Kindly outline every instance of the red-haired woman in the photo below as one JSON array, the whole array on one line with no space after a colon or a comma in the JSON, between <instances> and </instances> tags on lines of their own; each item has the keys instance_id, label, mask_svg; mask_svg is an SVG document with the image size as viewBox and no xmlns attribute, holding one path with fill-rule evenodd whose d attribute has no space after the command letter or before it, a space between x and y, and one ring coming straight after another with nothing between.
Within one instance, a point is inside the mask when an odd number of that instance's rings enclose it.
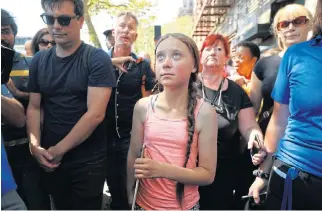
<instances>
[{"instance_id":1,"label":"red-haired woman","mask_svg":"<svg viewBox=\"0 0 322 211\"><path fill-rule=\"evenodd\" d=\"M218 34L216 35L209 35L204 42L201 51L201 58L200 63L202 67L202 72L198 75L200 80L198 85L199 93L203 98L207 102L216 108L218 125L218 161L216 175L214 182L210 185L199 188L200 194L200 208L204 210L227 209L232 209L233 201L233 192L236 183L241 183L235 175L241 170L245 170L246 167L240 166L238 161L241 147L245 148L245 143L240 142L240 134L248 143L248 148L252 148L254 143L256 148L260 148L261 144L255 144L255 135L260 139L256 143L263 143L263 138L262 133L255 119L255 114L250 99L242 88L232 81L224 78L225 65L229 57L229 46L226 38ZM265 152L261 151L253 156L253 163L257 164L264 158ZM244 192L247 196L248 186Z\"/></svg>"}]
</instances>

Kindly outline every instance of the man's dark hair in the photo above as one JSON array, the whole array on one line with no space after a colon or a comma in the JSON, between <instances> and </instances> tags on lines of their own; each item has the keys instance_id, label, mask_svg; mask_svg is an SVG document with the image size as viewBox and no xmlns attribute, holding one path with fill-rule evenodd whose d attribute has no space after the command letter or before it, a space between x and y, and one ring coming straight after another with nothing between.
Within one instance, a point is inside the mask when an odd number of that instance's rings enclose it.
<instances>
[{"instance_id":1,"label":"man's dark hair","mask_svg":"<svg viewBox=\"0 0 322 211\"><path fill-rule=\"evenodd\" d=\"M257 62L260 58L260 50L257 44L254 43L250 41L244 41L236 45L236 49L238 47L244 47L249 48L252 55L252 57L256 57L257 58Z\"/></svg>"},{"instance_id":2,"label":"man's dark hair","mask_svg":"<svg viewBox=\"0 0 322 211\"><path fill-rule=\"evenodd\" d=\"M17 25L15 21L15 17L14 17L11 15L10 14L7 10L1 9L1 26L5 26L9 25L11 28L14 34L14 36L16 36L18 31L18 29Z\"/></svg>"},{"instance_id":3,"label":"man's dark hair","mask_svg":"<svg viewBox=\"0 0 322 211\"><path fill-rule=\"evenodd\" d=\"M111 35L113 30L111 29L109 29L103 32L103 34L107 37Z\"/></svg>"},{"instance_id":4,"label":"man's dark hair","mask_svg":"<svg viewBox=\"0 0 322 211\"><path fill-rule=\"evenodd\" d=\"M70 1L74 3L74 12L77 16L81 16L80 17L84 15L84 5L82 0L41 0L41 4L43 9L49 8L54 9L52 8L56 5L58 5L58 7L62 6L59 4L64 1Z\"/></svg>"}]
</instances>

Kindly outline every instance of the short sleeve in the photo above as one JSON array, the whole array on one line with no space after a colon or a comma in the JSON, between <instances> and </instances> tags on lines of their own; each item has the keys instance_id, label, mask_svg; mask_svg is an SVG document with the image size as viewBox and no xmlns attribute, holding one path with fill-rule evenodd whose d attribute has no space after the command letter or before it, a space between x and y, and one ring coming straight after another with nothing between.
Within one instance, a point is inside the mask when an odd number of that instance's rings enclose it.
<instances>
[{"instance_id":1,"label":"short sleeve","mask_svg":"<svg viewBox=\"0 0 322 211\"><path fill-rule=\"evenodd\" d=\"M274 100L274 101L278 102L282 104L289 104L290 93L288 77L288 72L290 68L290 54L288 50L284 55L281 62L273 90L271 95Z\"/></svg>"},{"instance_id":2,"label":"short sleeve","mask_svg":"<svg viewBox=\"0 0 322 211\"><path fill-rule=\"evenodd\" d=\"M45 52L40 52L36 54L31 61L29 68L29 75L28 84L27 86L28 92L39 93L40 93L40 88L38 82L38 63L40 59L41 55Z\"/></svg>"},{"instance_id":3,"label":"short sleeve","mask_svg":"<svg viewBox=\"0 0 322 211\"><path fill-rule=\"evenodd\" d=\"M93 87L115 87L116 85L116 80L115 75L113 71L113 68L111 59L108 55L107 53L100 49L98 49L93 52L92 58L92 62L90 66L90 70L88 82L88 86Z\"/></svg>"},{"instance_id":4,"label":"short sleeve","mask_svg":"<svg viewBox=\"0 0 322 211\"><path fill-rule=\"evenodd\" d=\"M144 72L146 73L146 78L145 87L146 91L148 91L152 90L155 84L154 78L154 74L150 66L150 63L146 62L144 62L143 68L145 68Z\"/></svg>"},{"instance_id":5,"label":"short sleeve","mask_svg":"<svg viewBox=\"0 0 322 211\"><path fill-rule=\"evenodd\" d=\"M263 81L264 77L263 74L265 66L264 64L265 62L265 58L263 58L259 60L256 64L253 71L259 80Z\"/></svg>"}]
</instances>

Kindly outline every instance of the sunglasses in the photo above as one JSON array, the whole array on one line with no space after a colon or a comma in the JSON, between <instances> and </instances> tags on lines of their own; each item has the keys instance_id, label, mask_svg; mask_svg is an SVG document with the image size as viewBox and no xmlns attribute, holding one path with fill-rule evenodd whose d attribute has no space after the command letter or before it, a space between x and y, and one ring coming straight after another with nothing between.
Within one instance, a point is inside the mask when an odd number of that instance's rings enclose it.
<instances>
[{"instance_id":1,"label":"sunglasses","mask_svg":"<svg viewBox=\"0 0 322 211\"><path fill-rule=\"evenodd\" d=\"M40 16L45 24L49 25L53 25L55 22L56 19L60 25L63 26L68 26L70 24L71 20L79 17L78 15L71 17L66 15L62 15L57 17L55 17L51 15L42 14L41 16L40 14Z\"/></svg>"},{"instance_id":2,"label":"sunglasses","mask_svg":"<svg viewBox=\"0 0 322 211\"><path fill-rule=\"evenodd\" d=\"M291 23L296 27L299 26L306 24L308 20L306 16L301 16L296 18L291 21L282 21L277 24L277 29L284 29L288 28Z\"/></svg>"},{"instance_id":3,"label":"sunglasses","mask_svg":"<svg viewBox=\"0 0 322 211\"><path fill-rule=\"evenodd\" d=\"M39 41L39 45L44 46L48 46L50 43L52 46L56 45L55 41L50 41L42 39Z\"/></svg>"}]
</instances>

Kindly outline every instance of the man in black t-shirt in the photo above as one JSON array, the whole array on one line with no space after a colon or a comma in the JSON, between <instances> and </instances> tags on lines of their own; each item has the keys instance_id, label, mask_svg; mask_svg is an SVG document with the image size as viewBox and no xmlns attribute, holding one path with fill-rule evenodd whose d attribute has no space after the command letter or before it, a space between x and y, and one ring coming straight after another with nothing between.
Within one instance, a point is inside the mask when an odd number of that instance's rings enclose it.
<instances>
[{"instance_id":1,"label":"man in black t-shirt","mask_svg":"<svg viewBox=\"0 0 322 211\"><path fill-rule=\"evenodd\" d=\"M132 68L126 68L120 64L128 58L133 61L137 60L138 58L135 54L131 52L131 47L137 37L137 31L138 21L135 14L123 12L117 16L115 31L115 46L107 53L111 56L114 67L114 71L117 81L116 88L113 89L111 97L111 101L108 106L106 118L107 122L107 143L108 147L107 158L107 182L112 199L111 208L114 210L125 210L129 208L128 205L126 187L126 180L127 158L130 140L130 133L132 126L132 119L134 106L139 99L143 97L143 92L148 95L154 86L154 82L152 76L152 71L148 62L144 60L136 64L131 64Z\"/></svg>"},{"instance_id":2,"label":"man in black t-shirt","mask_svg":"<svg viewBox=\"0 0 322 211\"><path fill-rule=\"evenodd\" d=\"M30 91L30 100L27 115L27 121L31 152L44 169L42 178L53 200L56 209L86 209L97 210L101 209L102 198L105 175L106 150L105 129L101 123L104 119L106 109L112 89L115 85L115 77L113 73L111 60L103 50L91 47L83 43L80 39L80 31L84 22L84 6L82 0L67 1L61 0L54 1L48 0L42 0L41 3L45 13L41 17L48 26L48 30L56 42L56 46L48 50L40 52L34 57L30 69L30 75L28 87ZM44 114L42 129L40 133L40 106L43 106ZM87 52L89 48L93 50Z\"/></svg>"}]
</instances>

